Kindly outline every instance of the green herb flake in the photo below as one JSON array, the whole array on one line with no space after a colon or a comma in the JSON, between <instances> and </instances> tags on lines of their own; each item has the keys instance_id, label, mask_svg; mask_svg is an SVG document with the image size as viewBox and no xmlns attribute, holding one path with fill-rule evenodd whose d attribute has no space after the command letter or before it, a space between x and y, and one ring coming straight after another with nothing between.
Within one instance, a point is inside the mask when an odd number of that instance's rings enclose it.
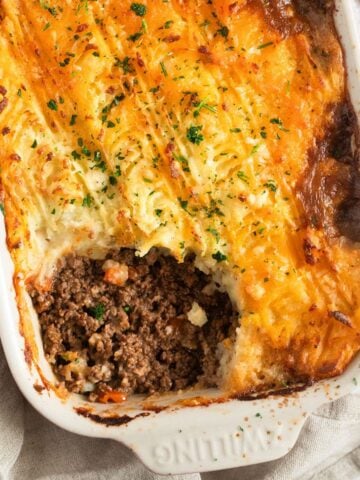
<instances>
[{"instance_id":1,"label":"green herb flake","mask_svg":"<svg viewBox=\"0 0 360 480\"><path fill-rule=\"evenodd\" d=\"M33 149L37 147L38 145L37 141L35 138L31 146L32 149L33 147Z\"/></svg>"},{"instance_id":2,"label":"green herb flake","mask_svg":"<svg viewBox=\"0 0 360 480\"><path fill-rule=\"evenodd\" d=\"M66 67L70 62L70 58L68 57L67 57L63 60L65 61L59 62L59 65L62 67Z\"/></svg>"},{"instance_id":3,"label":"green herb flake","mask_svg":"<svg viewBox=\"0 0 360 480\"><path fill-rule=\"evenodd\" d=\"M195 105L193 105L197 108L194 110L193 115L196 119L200 114L201 109L205 109L213 113L216 113L217 111L217 107L213 105L211 105L207 103L207 99L205 99L203 100L195 103Z\"/></svg>"},{"instance_id":4,"label":"green herb flake","mask_svg":"<svg viewBox=\"0 0 360 480\"><path fill-rule=\"evenodd\" d=\"M123 308L123 309L127 314L131 313L132 310L131 306L127 305L126 304Z\"/></svg>"},{"instance_id":5,"label":"green herb flake","mask_svg":"<svg viewBox=\"0 0 360 480\"><path fill-rule=\"evenodd\" d=\"M250 153L250 155L253 155L258 152L260 145L258 144L256 145L254 145Z\"/></svg>"},{"instance_id":6,"label":"green herb flake","mask_svg":"<svg viewBox=\"0 0 360 480\"><path fill-rule=\"evenodd\" d=\"M274 42L270 41L270 42L265 43L258 46L257 49L260 49L258 50L266 48L272 45L274 45Z\"/></svg>"},{"instance_id":7,"label":"green herb flake","mask_svg":"<svg viewBox=\"0 0 360 480\"><path fill-rule=\"evenodd\" d=\"M165 66L164 62L161 61L160 64L161 70L164 76L167 77L168 75L167 70Z\"/></svg>"},{"instance_id":8,"label":"green herb flake","mask_svg":"<svg viewBox=\"0 0 360 480\"><path fill-rule=\"evenodd\" d=\"M101 320L103 317L106 311L106 308L104 304L102 303L100 303L93 307L89 307L88 311L91 316L97 320Z\"/></svg>"},{"instance_id":9,"label":"green herb flake","mask_svg":"<svg viewBox=\"0 0 360 480\"><path fill-rule=\"evenodd\" d=\"M194 144L199 145L204 139L204 137L202 133L200 133L203 127L201 126L196 126L192 125L187 129L187 133L186 136L189 141Z\"/></svg>"},{"instance_id":10,"label":"green herb flake","mask_svg":"<svg viewBox=\"0 0 360 480\"><path fill-rule=\"evenodd\" d=\"M270 191L275 192L276 192L278 187L277 186L274 180L268 180L267 182L262 185L270 190Z\"/></svg>"},{"instance_id":11,"label":"green herb flake","mask_svg":"<svg viewBox=\"0 0 360 480\"><path fill-rule=\"evenodd\" d=\"M54 111L58 111L58 107L57 102L53 99L51 99L47 104L48 108Z\"/></svg>"},{"instance_id":12,"label":"green herb flake","mask_svg":"<svg viewBox=\"0 0 360 480\"><path fill-rule=\"evenodd\" d=\"M72 156L74 160L78 160L82 157L81 156L78 152L74 150L74 151L71 152L71 156Z\"/></svg>"},{"instance_id":13,"label":"green herb flake","mask_svg":"<svg viewBox=\"0 0 360 480\"><path fill-rule=\"evenodd\" d=\"M218 243L220 239L220 235L218 231L214 228L209 227L209 228L206 230L214 236L217 243Z\"/></svg>"},{"instance_id":14,"label":"green herb flake","mask_svg":"<svg viewBox=\"0 0 360 480\"><path fill-rule=\"evenodd\" d=\"M289 132L289 130L284 127L283 124L282 120L278 118L271 118L270 121L271 124L277 125L280 130L285 132Z\"/></svg>"},{"instance_id":15,"label":"green herb flake","mask_svg":"<svg viewBox=\"0 0 360 480\"><path fill-rule=\"evenodd\" d=\"M93 199L91 195L89 194L88 194L83 198L82 205L84 207L90 208L93 202Z\"/></svg>"},{"instance_id":16,"label":"green herb flake","mask_svg":"<svg viewBox=\"0 0 360 480\"><path fill-rule=\"evenodd\" d=\"M5 209L3 204L1 202L0 204L0 211L1 211L4 216L5 214Z\"/></svg>"},{"instance_id":17,"label":"green herb flake","mask_svg":"<svg viewBox=\"0 0 360 480\"><path fill-rule=\"evenodd\" d=\"M221 28L217 30L217 34L218 32L222 37L227 38L228 38L229 32L229 28L226 26L222 26Z\"/></svg>"},{"instance_id":18,"label":"green herb flake","mask_svg":"<svg viewBox=\"0 0 360 480\"><path fill-rule=\"evenodd\" d=\"M83 146L81 151L83 155L87 156L88 157L92 156L91 155L91 151L85 146Z\"/></svg>"},{"instance_id":19,"label":"green herb flake","mask_svg":"<svg viewBox=\"0 0 360 480\"><path fill-rule=\"evenodd\" d=\"M119 67L122 68L124 74L129 73L134 73L134 69L132 65L130 57L126 56L123 60L121 60L118 58L116 58L115 67Z\"/></svg>"},{"instance_id":20,"label":"green herb flake","mask_svg":"<svg viewBox=\"0 0 360 480\"><path fill-rule=\"evenodd\" d=\"M237 177L244 182L244 183L249 184L249 179L247 175L242 171L238 171L237 173Z\"/></svg>"},{"instance_id":21,"label":"green herb flake","mask_svg":"<svg viewBox=\"0 0 360 480\"><path fill-rule=\"evenodd\" d=\"M178 200L179 203L182 209L183 208L185 210L187 210L188 205L188 201L184 200L179 197Z\"/></svg>"},{"instance_id":22,"label":"green herb flake","mask_svg":"<svg viewBox=\"0 0 360 480\"><path fill-rule=\"evenodd\" d=\"M267 137L267 133L265 127L262 127L260 132L260 136L264 139L268 138Z\"/></svg>"},{"instance_id":23,"label":"green herb flake","mask_svg":"<svg viewBox=\"0 0 360 480\"><path fill-rule=\"evenodd\" d=\"M155 209L155 215L159 217L160 217L163 211L162 209Z\"/></svg>"},{"instance_id":24,"label":"green herb flake","mask_svg":"<svg viewBox=\"0 0 360 480\"><path fill-rule=\"evenodd\" d=\"M78 115L73 114L71 117L69 125L72 126L74 126L76 124L77 116Z\"/></svg>"},{"instance_id":25,"label":"green herb flake","mask_svg":"<svg viewBox=\"0 0 360 480\"><path fill-rule=\"evenodd\" d=\"M163 28L165 29L169 29L174 22L173 20L169 20L165 22Z\"/></svg>"},{"instance_id":26,"label":"green herb flake","mask_svg":"<svg viewBox=\"0 0 360 480\"><path fill-rule=\"evenodd\" d=\"M137 32L129 36L128 39L129 40L133 42L135 42L142 36L142 32L140 31L138 32Z\"/></svg>"},{"instance_id":27,"label":"green herb flake","mask_svg":"<svg viewBox=\"0 0 360 480\"><path fill-rule=\"evenodd\" d=\"M181 164L183 172L190 172L189 162L188 161L184 156L180 155L174 155L175 160L179 162Z\"/></svg>"},{"instance_id":28,"label":"green herb flake","mask_svg":"<svg viewBox=\"0 0 360 480\"><path fill-rule=\"evenodd\" d=\"M130 10L134 12L136 16L142 17L146 15L147 9L145 5L140 3L132 3L130 7Z\"/></svg>"},{"instance_id":29,"label":"green herb flake","mask_svg":"<svg viewBox=\"0 0 360 480\"><path fill-rule=\"evenodd\" d=\"M212 255L212 258L216 260L218 264L219 263L220 263L227 260L227 256L222 253L223 252L217 251L216 253Z\"/></svg>"},{"instance_id":30,"label":"green herb flake","mask_svg":"<svg viewBox=\"0 0 360 480\"><path fill-rule=\"evenodd\" d=\"M352 381L355 386L359 385L358 384L358 382L356 378L354 376L352 380Z\"/></svg>"}]
</instances>

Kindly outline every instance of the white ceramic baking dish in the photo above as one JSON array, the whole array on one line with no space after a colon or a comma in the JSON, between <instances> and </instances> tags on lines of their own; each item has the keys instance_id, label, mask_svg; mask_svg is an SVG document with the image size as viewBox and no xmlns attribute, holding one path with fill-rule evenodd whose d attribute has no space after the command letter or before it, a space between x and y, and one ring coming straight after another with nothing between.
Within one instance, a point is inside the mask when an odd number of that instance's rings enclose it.
<instances>
[{"instance_id":1,"label":"white ceramic baking dish","mask_svg":"<svg viewBox=\"0 0 360 480\"><path fill-rule=\"evenodd\" d=\"M40 357L37 368L28 366L24 342L19 330L19 318L12 283L12 264L6 246L4 222L0 217L0 334L7 359L14 378L27 400L42 414L51 421L65 429L82 435L115 439L130 447L149 469L163 474L218 470L273 460L286 454L293 446L306 419L318 406L352 392L360 392L360 356L356 358L344 374L337 378L319 383L297 393L278 395L256 400L223 400L217 390L168 395L149 406L142 397L134 397L123 404L110 406L89 404L79 395L71 395L69 399L62 400L50 389L43 388L44 380L50 384L55 380L43 354L37 321L34 315L34 329L37 333L36 341L39 347ZM336 18L337 26L346 55L349 78L349 87L354 107L360 119L360 0L338 0ZM198 404L196 397L208 399L208 406Z\"/></svg>"}]
</instances>

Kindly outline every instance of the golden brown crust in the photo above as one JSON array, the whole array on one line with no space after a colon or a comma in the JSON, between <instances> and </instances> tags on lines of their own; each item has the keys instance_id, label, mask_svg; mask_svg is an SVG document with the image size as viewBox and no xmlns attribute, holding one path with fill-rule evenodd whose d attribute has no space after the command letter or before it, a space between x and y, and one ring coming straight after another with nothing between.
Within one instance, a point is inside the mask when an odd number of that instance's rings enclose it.
<instances>
[{"instance_id":1,"label":"golden brown crust","mask_svg":"<svg viewBox=\"0 0 360 480\"><path fill-rule=\"evenodd\" d=\"M360 262L358 219L359 194L357 157L350 149L350 140L357 126L348 102L343 56L332 18L333 2L297 0L292 2L250 0L146 1L146 11L133 11L130 1L83 2L2 0L0 11L0 42L3 77L0 94L1 181L3 185L8 243L16 268L15 282L25 337L31 337L26 283L33 282L46 289L58 259L73 250L95 256L114 246L135 246L142 255L153 245L168 248L180 261L187 251L194 251L202 268L216 270L243 312L236 346L224 345L228 361L224 367L225 387L238 392L282 385L298 379L319 379L340 373L359 349L360 309L359 282Z\"/></svg>"}]
</instances>

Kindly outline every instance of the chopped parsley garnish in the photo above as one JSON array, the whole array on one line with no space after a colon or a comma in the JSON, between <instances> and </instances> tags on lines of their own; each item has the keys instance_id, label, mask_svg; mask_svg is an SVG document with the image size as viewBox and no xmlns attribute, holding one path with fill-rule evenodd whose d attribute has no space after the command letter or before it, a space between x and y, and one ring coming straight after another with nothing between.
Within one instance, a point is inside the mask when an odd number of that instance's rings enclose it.
<instances>
[{"instance_id":1,"label":"chopped parsley garnish","mask_svg":"<svg viewBox=\"0 0 360 480\"><path fill-rule=\"evenodd\" d=\"M130 314L132 310L131 306L127 305L126 304L123 308L123 310L128 314L129 312Z\"/></svg>"},{"instance_id":2,"label":"chopped parsley garnish","mask_svg":"<svg viewBox=\"0 0 360 480\"><path fill-rule=\"evenodd\" d=\"M123 69L123 72L124 74L129 73L134 73L134 69L131 63L131 61L130 57L126 56L123 60L121 60L118 58L116 58L115 67L119 67Z\"/></svg>"},{"instance_id":3,"label":"chopped parsley garnish","mask_svg":"<svg viewBox=\"0 0 360 480\"><path fill-rule=\"evenodd\" d=\"M216 31L222 36L222 37L227 38L229 34L229 28L226 26L222 26L221 28Z\"/></svg>"},{"instance_id":4,"label":"chopped parsley garnish","mask_svg":"<svg viewBox=\"0 0 360 480\"><path fill-rule=\"evenodd\" d=\"M237 127L235 128L230 129L230 132L233 133L240 133L241 131L241 129Z\"/></svg>"},{"instance_id":5,"label":"chopped parsley garnish","mask_svg":"<svg viewBox=\"0 0 360 480\"><path fill-rule=\"evenodd\" d=\"M216 229L212 228L208 228L207 231L212 234L215 238L217 243L218 243L220 239L220 235L218 231Z\"/></svg>"},{"instance_id":6,"label":"chopped parsley garnish","mask_svg":"<svg viewBox=\"0 0 360 480\"><path fill-rule=\"evenodd\" d=\"M195 126L191 125L187 130L187 132L186 136L189 141L194 144L199 145L204 139L204 137L202 133L200 133L203 127L201 126Z\"/></svg>"},{"instance_id":7,"label":"chopped parsley garnish","mask_svg":"<svg viewBox=\"0 0 360 480\"><path fill-rule=\"evenodd\" d=\"M180 155L175 155L174 153L173 157L174 155L175 160L179 162L181 164L183 172L190 172L189 163L187 159L184 156Z\"/></svg>"},{"instance_id":8,"label":"chopped parsley garnish","mask_svg":"<svg viewBox=\"0 0 360 480\"><path fill-rule=\"evenodd\" d=\"M165 22L163 28L165 29L169 29L174 22L173 20L169 20Z\"/></svg>"},{"instance_id":9,"label":"chopped parsley garnish","mask_svg":"<svg viewBox=\"0 0 360 480\"><path fill-rule=\"evenodd\" d=\"M77 119L77 115L74 114L73 116L72 114L69 125L71 126L75 125Z\"/></svg>"},{"instance_id":10,"label":"chopped parsley garnish","mask_svg":"<svg viewBox=\"0 0 360 480\"><path fill-rule=\"evenodd\" d=\"M58 110L58 106L56 101L53 99L51 99L47 104L48 108L54 111L57 111Z\"/></svg>"},{"instance_id":11,"label":"chopped parsley garnish","mask_svg":"<svg viewBox=\"0 0 360 480\"><path fill-rule=\"evenodd\" d=\"M270 42L265 43L258 46L257 49L263 49L268 47L274 44L271 40Z\"/></svg>"},{"instance_id":12,"label":"chopped parsley garnish","mask_svg":"<svg viewBox=\"0 0 360 480\"><path fill-rule=\"evenodd\" d=\"M214 259L219 263L227 260L227 256L222 253L223 252L217 251L216 253L212 255L213 260Z\"/></svg>"},{"instance_id":13,"label":"chopped parsley garnish","mask_svg":"<svg viewBox=\"0 0 360 480\"><path fill-rule=\"evenodd\" d=\"M90 208L93 202L93 199L91 195L89 194L88 194L83 198L82 205L84 207Z\"/></svg>"},{"instance_id":14,"label":"chopped parsley garnish","mask_svg":"<svg viewBox=\"0 0 360 480\"><path fill-rule=\"evenodd\" d=\"M252 155L256 153L257 153L257 152L259 149L260 145L258 144L256 145L254 145L250 153L250 155Z\"/></svg>"},{"instance_id":15,"label":"chopped parsley garnish","mask_svg":"<svg viewBox=\"0 0 360 480\"><path fill-rule=\"evenodd\" d=\"M31 147L32 148L36 148L38 144L36 139L35 139L32 144Z\"/></svg>"},{"instance_id":16,"label":"chopped parsley garnish","mask_svg":"<svg viewBox=\"0 0 360 480\"><path fill-rule=\"evenodd\" d=\"M128 40L133 41L131 42L136 42L142 35L142 33L143 32L139 31L135 33L130 35L128 38Z\"/></svg>"},{"instance_id":17,"label":"chopped parsley garnish","mask_svg":"<svg viewBox=\"0 0 360 480\"><path fill-rule=\"evenodd\" d=\"M180 204L181 207L185 210L187 210L188 205L188 201L184 200L180 198L178 198L178 200Z\"/></svg>"},{"instance_id":18,"label":"chopped parsley garnish","mask_svg":"<svg viewBox=\"0 0 360 480\"><path fill-rule=\"evenodd\" d=\"M74 150L74 151L71 152L71 154L74 160L77 160L81 158L81 156L78 152Z\"/></svg>"},{"instance_id":19,"label":"chopped parsley garnish","mask_svg":"<svg viewBox=\"0 0 360 480\"><path fill-rule=\"evenodd\" d=\"M109 175L109 181L110 185L115 186L118 182L116 177L111 175L110 177Z\"/></svg>"},{"instance_id":20,"label":"chopped parsley garnish","mask_svg":"<svg viewBox=\"0 0 360 480\"><path fill-rule=\"evenodd\" d=\"M91 151L84 145L82 148L81 152L86 156L89 157L91 156Z\"/></svg>"},{"instance_id":21,"label":"chopped parsley garnish","mask_svg":"<svg viewBox=\"0 0 360 480\"><path fill-rule=\"evenodd\" d=\"M285 132L289 132L289 130L284 127L283 124L282 120L281 120L278 118L272 118L271 120L270 118L270 123L276 125L277 125L280 130Z\"/></svg>"},{"instance_id":22,"label":"chopped parsley garnish","mask_svg":"<svg viewBox=\"0 0 360 480\"><path fill-rule=\"evenodd\" d=\"M112 101L110 105L110 109L111 109L116 106L120 104L120 102L124 100L125 99L125 95L123 94L119 94L121 95L116 95Z\"/></svg>"},{"instance_id":23,"label":"chopped parsley garnish","mask_svg":"<svg viewBox=\"0 0 360 480\"><path fill-rule=\"evenodd\" d=\"M66 67L70 62L70 58L68 57L67 57L63 60L65 61L63 61L58 64L62 67Z\"/></svg>"},{"instance_id":24,"label":"chopped parsley garnish","mask_svg":"<svg viewBox=\"0 0 360 480\"><path fill-rule=\"evenodd\" d=\"M114 122L110 121L108 121L107 124L107 128L114 128L116 126Z\"/></svg>"},{"instance_id":25,"label":"chopped parsley garnish","mask_svg":"<svg viewBox=\"0 0 360 480\"><path fill-rule=\"evenodd\" d=\"M145 5L144 5L140 3L132 3L130 8L137 16L141 17L145 16L147 10Z\"/></svg>"},{"instance_id":26,"label":"chopped parsley garnish","mask_svg":"<svg viewBox=\"0 0 360 480\"><path fill-rule=\"evenodd\" d=\"M237 171L237 177L243 181L244 182L248 184L249 184L249 180L247 176L243 171L239 171L238 173Z\"/></svg>"},{"instance_id":27,"label":"chopped parsley garnish","mask_svg":"<svg viewBox=\"0 0 360 480\"><path fill-rule=\"evenodd\" d=\"M268 180L263 186L269 189L270 191L275 192L277 191L277 186L274 180Z\"/></svg>"},{"instance_id":28,"label":"chopped parsley garnish","mask_svg":"<svg viewBox=\"0 0 360 480\"><path fill-rule=\"evenodd\" d=\"M89 307L88 311L91 316L97 320L101 320L103 317L105 313L106 309L105 305L102 303L100 303L93 307Z\"/></svg>"},{"instance_id":29,"label":"chopped parsley garnish","mask_svg":"<svg viewBox=\"0 0 360 480\"><path fill-rule=\"evenodd\" d=\"M3 215L5 215L5 211L4 206L1 202L0 204L0 211L1 211Z\"/></svg>"},{"instance_id":30,"label":"chopped parsley garnish","mask_svg":"<svg viewBox=\"0 0 360 480\"><path fill-rule=\"evenodd\" d=\"M164 76L167 77L168 75L164 62L161 61L160 64L161 70Z\"/></svg>"},{"instance_id":31,"label":"chopped parsley garnish","mask_svg":"<svg viewBox=\"0 0 360 480\"><path fill-rule=\"evenodd\" d=\"M200 114L201 109L205 109L213 113L216 113L217 111L217 110L216 106L210 105L207 103L207 99L205 99L201 101L195 103L195 109L193 115L195 118L199 116Z\"/></svg>"},{"instance_id":32,"label":"chopped parsley garnish","mask_svg":"<svg viewBox=\"0 0 360 480\"><path fill-rule=\"evenodd\" d=\"M42 0L40 0L40 4L41 8L48 11L52 16L56 17L57 13L56 9L55 7L51 7L46 1Z\"/></svg>"},{"instance_id":33,"label":"chopped parsley garnish","mask_svg":"<svg viewBox=\"0 0 360 480\"><path fill-rule=\"evenodd\" d=\"M156 216L160 217L163 211L162 209L156 209L155 212Z\"/></svg>"},{"instance_id":34,"label":"chopped parsley garnish","mask_svg":"<svg viewBox=\"0 0 360 480\"><path fill-rule=\"evenodd\" d=\"M212 200L211 198L209 207L205 207L206 212L207 214L207 218L210 218L214 216L215 215L223 217L224 215L224 214L217 205L217 203L220 203L221 205L221 201L219 200L216 202L213 198Z\"/></svg>"}]
</instances>

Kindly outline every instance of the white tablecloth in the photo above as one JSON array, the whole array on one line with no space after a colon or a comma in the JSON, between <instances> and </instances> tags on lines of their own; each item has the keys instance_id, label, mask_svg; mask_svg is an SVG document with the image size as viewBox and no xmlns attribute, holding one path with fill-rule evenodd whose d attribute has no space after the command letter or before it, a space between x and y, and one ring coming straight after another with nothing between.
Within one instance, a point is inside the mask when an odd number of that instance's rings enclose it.
<instances>
[{"instance_id":1,"label":"white tablecloth","mask_svg":"<svg viewBox=\"0 0 360 480\"><path fill-rule=\"evenodd\" d=\"M305 480L360 480L360 396L350 396L322 408L308 420L296 446L287 456L280 460L255 466L219 472L166 477L156 475L148 471L129 450L114 441L88 438L69 433L51 424L33 409L23 398L12 379L0 346L0 480L33 480L37 479L66 480L159 480L167 478L174 480Z\"/></svg>"}]
</instances>

